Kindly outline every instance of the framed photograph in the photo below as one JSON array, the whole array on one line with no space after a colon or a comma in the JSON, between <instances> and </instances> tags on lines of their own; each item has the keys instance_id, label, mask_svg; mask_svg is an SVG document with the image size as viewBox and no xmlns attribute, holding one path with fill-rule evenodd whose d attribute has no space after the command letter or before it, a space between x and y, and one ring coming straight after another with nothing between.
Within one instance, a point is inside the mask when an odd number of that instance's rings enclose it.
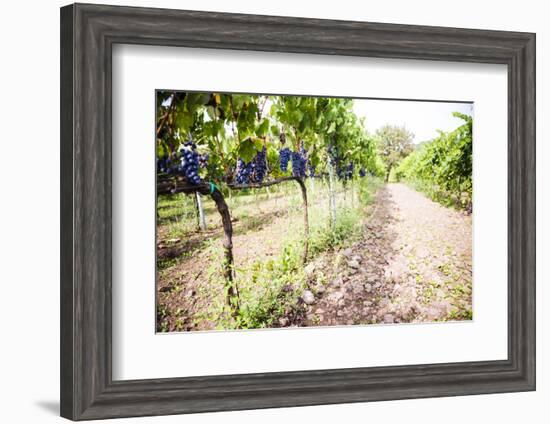
<instances>
[{"instance_id":1,"label":"framed photograph","mask_svg":"<svg viewBox=\"0 0 550 424\"><path fill-rule=\"evenodd\" d=\"M535 390L535 34L527 33L77 4L61 8L61 416L78 420L525 391Z\"/></svg>"}]
</instances>

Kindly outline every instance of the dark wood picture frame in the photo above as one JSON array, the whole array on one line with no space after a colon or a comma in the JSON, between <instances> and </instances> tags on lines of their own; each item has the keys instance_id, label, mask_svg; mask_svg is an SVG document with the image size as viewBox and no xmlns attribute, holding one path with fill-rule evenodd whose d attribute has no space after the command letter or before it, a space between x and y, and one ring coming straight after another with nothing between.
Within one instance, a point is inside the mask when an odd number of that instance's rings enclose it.
<instances>
[{"instance_id":1,"label":"dark wood picture frame","mask_svg":"<svg viewBox=\"0 0 550 424\"><path fill-rule=\"evenodd\" d=\"M61 8L61 365L61 416L76 420L281 407L535 390L535 34L510 32L233 14L76 4ZM316 54L506 64L508 70L508 360L287 372L141 380L113 381L111 377L111 278L112 195L111 98L111 51L115 43L233 49Z\"/></svg>"}]
</instances>

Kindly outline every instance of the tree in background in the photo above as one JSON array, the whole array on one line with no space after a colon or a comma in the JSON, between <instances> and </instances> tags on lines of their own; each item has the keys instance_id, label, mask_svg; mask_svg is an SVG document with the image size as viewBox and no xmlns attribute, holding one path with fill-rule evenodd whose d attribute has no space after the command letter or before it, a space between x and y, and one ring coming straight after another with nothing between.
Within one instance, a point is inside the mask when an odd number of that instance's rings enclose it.
<instances>
[{"instance_id":1,"label":"tree in background","mask_svg":"<svg viewBox=\"0 0 550 424\"><path fill-rule=\"evenodd\" d=\"M412 142L414 135L403 126L386 125L376 130L376 136L378 140L380 154L384 160L387 166L386 173L386 182L388 182L391 170L404 158L413 151L413 146Z\"/></svg>"}]
</instances>

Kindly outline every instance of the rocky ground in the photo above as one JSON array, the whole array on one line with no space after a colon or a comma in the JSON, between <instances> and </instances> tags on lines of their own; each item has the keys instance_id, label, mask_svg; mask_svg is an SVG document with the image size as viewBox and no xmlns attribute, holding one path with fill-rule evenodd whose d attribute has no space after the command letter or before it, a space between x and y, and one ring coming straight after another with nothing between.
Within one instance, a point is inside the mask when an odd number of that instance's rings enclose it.
<instances>
[{"instance_id":1,"label":"rocky ground","mask_svg":"<svg viewBox=\"0 0 550 424\"><path fill-rule=\"evenodd\" d=\"M317 326L408 322L427 322L472 319L472 265L471 261L472 243L471 215L444 207L402 184L389 184L379 191L366 219L361 239L350 247L318 258L306 268L310 287L301 296L303 312L299 318L280 320L281 325Z\"/></svg>"}]
</instances>

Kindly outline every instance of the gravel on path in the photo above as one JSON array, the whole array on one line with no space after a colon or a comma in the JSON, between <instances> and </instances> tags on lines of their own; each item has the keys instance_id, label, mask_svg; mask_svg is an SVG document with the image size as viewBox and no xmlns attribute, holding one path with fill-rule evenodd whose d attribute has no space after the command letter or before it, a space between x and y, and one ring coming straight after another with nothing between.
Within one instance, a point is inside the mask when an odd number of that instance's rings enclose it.
<instances>
[{"instance_id":1,"label":"gravel on path","mask_svg":"<svg viewBox=\"0 0 550 424\"><path fill-rule=\"evenodd\" d=\"M310 326L365 324L382 323L450 321L472 319L472 229L471 216L463 212L441 206L405 185L397 183L387 185L379 191L366 219L361 240L350 247L336 252L330 259L326 257L311 268L312 291L315 295L315 302L307 306L306 320L301 324ZM331 276L327 282L317 285L315 275L321 271L325 276L329 271Z\"/></svg>"}]
</instances>

